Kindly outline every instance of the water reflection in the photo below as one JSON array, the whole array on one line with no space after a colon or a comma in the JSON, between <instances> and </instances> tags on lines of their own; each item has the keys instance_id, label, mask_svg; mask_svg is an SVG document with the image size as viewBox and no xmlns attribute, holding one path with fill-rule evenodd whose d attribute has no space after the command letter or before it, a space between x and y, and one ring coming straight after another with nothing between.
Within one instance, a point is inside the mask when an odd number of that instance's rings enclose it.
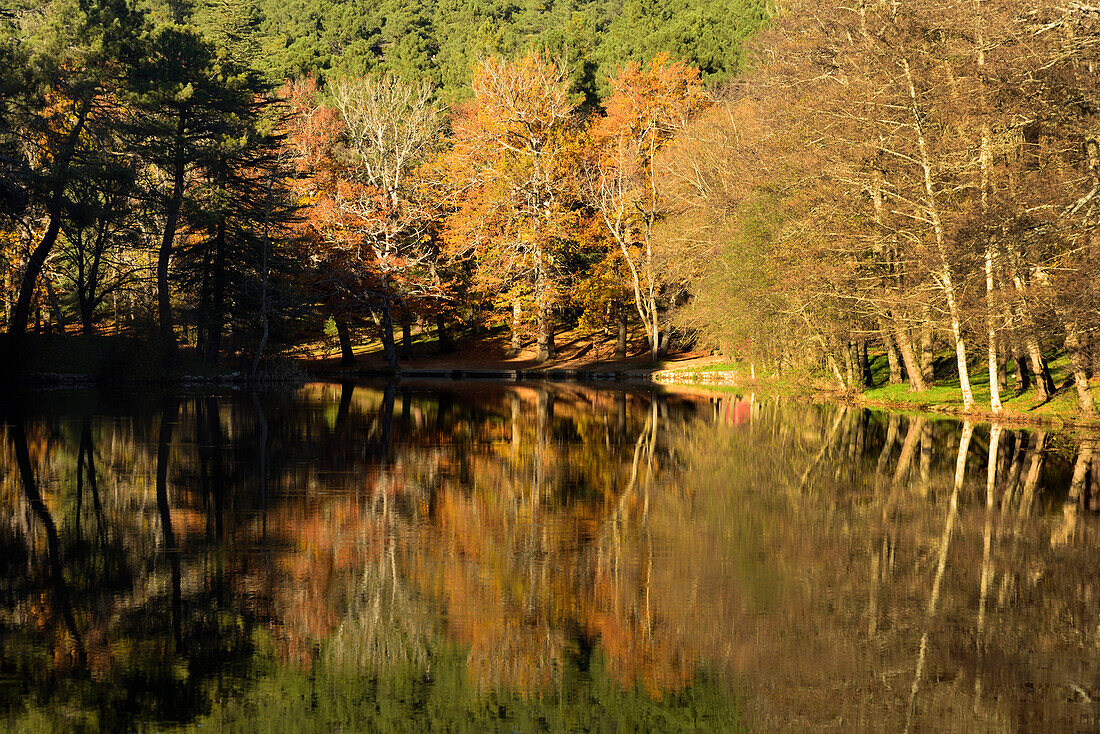
<instances>
[{"instance_id":1,"label":"water reflection","mask_svg":"<svg viewBox=\"0 0 1100 734\"><path fill-rule=\"evenodd\" d=\"M4 403L6 440L0 453L0 716L15 731L114 731L203 727L216 730L401 730L477 726L492 730L708 730L763 729L980 730L1091 729L1098 719L1100 619L1093 593L1100 473L1092 438L757 398L543 385L365 384L312 384L295 393L148 396L60 393Z\"/></svg>"}]
</instances>

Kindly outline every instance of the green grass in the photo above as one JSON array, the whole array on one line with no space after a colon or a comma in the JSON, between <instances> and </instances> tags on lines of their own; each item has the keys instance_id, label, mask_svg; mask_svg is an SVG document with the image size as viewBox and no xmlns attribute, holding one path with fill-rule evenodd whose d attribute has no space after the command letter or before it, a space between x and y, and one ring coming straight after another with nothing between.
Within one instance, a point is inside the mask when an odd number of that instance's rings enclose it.
<instances>
[{"instance_id":1,"label":"green grass","mask_svg":"<svg viewBox=\"0 0 1100 734\"><path fill-rule=\"evenodd\" d=\"M963 405L961 387L955 366L954 353L939 356L936 362L936 382L922 393L910 392L908 382L894 385L884 384L864 392L864 397L869 401L882 403L937 407L944 406L962 409ZM1028 417L1074 420L1080 417L1076 392L1072 387L1059 390L1049 402L1039 403L1034 387L1017 396L1011 387L1014 382L1014 368L1009 366L1009 389L1001 391L1001 402L1005 413ZM989 372L985 365L971 367L970 378L976 410L988 411L990 403ZM1068 356L1061 354L1048 363L1056 386L1062 386L1070 376ZM878 356L871 364L877 385L888 380L888 368L885 356Z\"/></svg>"},{"instance_id":2,"label":"green grass","mask_svg":"<svg viewBox=\"0 0 1100 734\"><path fill-rule=\"evenodd\" d=\"M666 362L662 362L657 365L658 369L674 372L729 372L748 373L747 369L743 364L739 364L728 362L712 363L703 365L673 366Z\"/></svg>"}]
</instances>

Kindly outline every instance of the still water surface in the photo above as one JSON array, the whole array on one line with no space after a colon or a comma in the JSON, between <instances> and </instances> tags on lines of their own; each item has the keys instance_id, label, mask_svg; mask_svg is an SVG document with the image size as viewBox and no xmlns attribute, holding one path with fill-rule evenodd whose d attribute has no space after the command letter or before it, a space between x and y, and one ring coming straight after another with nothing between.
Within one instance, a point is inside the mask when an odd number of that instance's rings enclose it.
<instances>
[{"instance_id":1,"label":"still water surface","mask_svg":"<svg viewBox=\"0 0 1100 734\"><path fill-rule=\"evenodd\" d=\"M0 455L0 727L15 731L822 731L1091 731L1100 727L1100 523L1100 455L1089 436L975 425L761 397L554 385L315 383L293 392L154 395L64 391L2 400L4 435Z\"/></svg>"}]
</instances>

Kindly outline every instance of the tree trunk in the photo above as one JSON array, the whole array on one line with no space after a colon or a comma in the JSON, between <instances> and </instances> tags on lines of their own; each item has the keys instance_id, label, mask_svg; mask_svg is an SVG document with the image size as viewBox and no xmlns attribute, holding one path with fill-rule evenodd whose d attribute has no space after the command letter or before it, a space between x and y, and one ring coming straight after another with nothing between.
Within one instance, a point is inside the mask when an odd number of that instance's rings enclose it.
<instances>
[{"instance_id":1,"label":"tree trunk","mask_svg":"<svg viewBox=\"0 0 1100 734\"><path fill-rule=\"evenodd\" d=\"M160 337L165 354L165 366L169 371L178 365L178 346L175 335L168 277L169 266L184 192L185 163L182 150L183 144L184 119L181 115L178 125L176 144L177 148L173 174L173 189L167 208L165 225L158 253L157 268L157 296Z\"/></svg>"},{"instance_id":2,"label":"tree trunk","mask_svg":"<svg viewBox=\"0 0 1100 734\"><path fill-rule=\"evenodd\" d=\"M25 266L19 292L9 326L9 333L16 335L25 334L28 323L31 303L38 279L48 256L56 242L60 230L64 191L65 187L68 182L68 171L93 101L92 96L88 96L82 102L75 121L57 158L57 164L53 172L55 182L47 207L48 225L42 238L31 254Z\"/></svg>"},{"instance_id":3,"label":"tree trunk","mask_svg":"<svg viewBox=\"0 0 1100 734\"><path fill-rule=\"evenodd\" d=\"M1015 364L1014 379L1015 384L1014 389L1015 394L1018 396L1030 388L1032 380L1027 357L1025 353L1014 348L1013 359Z\"/></svg>"},{"instance_id":4,"label":"tree trunk","mask_svg":"<svg viewBox=\"0 0 1100 734\"><path fill-rule=\"evenodd\" d=\"M845 343L844 352L844 371L845 381L848 385L848 390L855 390L856 386L856 355L852 352L856 348L854 343L849 340Z\"/></svg>"},{"instance_id":5,"label":"tree trunk","mask_svg":"<svg viewBox=\"0 0 1100 734\"><path fill-rule=\"evenodd\" d=\"M543 254L540 248L536 257L536 285L537 350L536 361L542 363L554 358L555 354L553 314L549 291L549 276Z\"/></svg>"},{"instance_id":6,"label":"tree trunk","mask_svg":"<svg viewBox=\"0 0 1100 734\"><path fill-rule=\"evenodd\" d=\"M940 283L947 301L956 352L961 391L965 410L969 411L974 404L973 392L970 384L965 344L962 334L962 322L947 252L946 238L938 207L932 176L932 164L925 137L923 117L919 109L916 92L908 59L902 59L902 65L908 85L914 129L916 133L924 182L929 217L932 223L940 261Z\"/></svg>"},{"instance_id":7,"label":"tree trunk","mask_svg":"<svg viewBox=\"0 0 1100 734\"><path fill-rule=\"evenodd\" d=\"M80 306L81 332L83 336L93 336L95 333L91 303L86 299L81 299Z\"/></svg>"},{"instance_id":8,"label":"tree trunk","mask_svg":"<svg viewBox=\"0 0 1100 734\"><path fill-rule=\"evenodd\" d=\"M945 291L951 294L948 298L952 330L956 349L957 365L960 382L960 386L963 399L964 410L969 410L973 407L974 401L973 392L970 384L966 350L961 328L961 317L955 299L954 287L950 281L949 268L945 263L941 276Z\"/></svg>"},{"instance_id":9,"label":"tree trunk","mask_svg":"<svg viewBox=\"0 0 1100 734\"><path fill-rule=\"evenodd\" d=\"M874 380L868 356L867 338L862 338L859 342L858 351L859 365L864 387L870 388L874 388Z\"/></svg>"},{"instance_id":10,"label":"tree trunk","mask_svg":"<svg viewBox=\"0 0 1100 734\"><path fill-rule=\"evenodd\" d=\"M908 329L895 318L894 335L909 379L911 392L923 392L927 389L923 379L921 370L916 361L908 334Z\"/></svg>"},{"instance_id":11,"label":"tree trunk","mask_svg":"<svg viewBox=\"0 0 1100 734\"><path fill-rule=\"evenodd\" d=\"M921 330L921 351L920 366L922 377L926 385L931 385L935 381L934 358L934 326L929 305L925 305L923 311L923 320Z\"/></svg>"},{"instance_id":12,"label":"tree trunk","mask_svg":"<svg viewBox=\"0 0 1100 734\"><path fill-rule=\"evenodd\" d=\"M1046 360L1042 352L1037 336L1032 328L1024 328L1024 338L1026 351L1030 364L1033 379L1035 384L1037 396L1041 402L1048 402L1053 396L1056 388Z\"/></svg>"},{"instance_id":13,"label":"tree trunk","mask_svg":"<svg viewBox=\"0 0 1100 734\"><path fill-rule=\"evenodd\" d=\"M436 314L435 320L436 324L437 344L437 349L440 354L450 353L454 348L449 335L444 317L440 314Z\"/></svg>"},{"instance_id":14,"label":"tree trunk","mask_svg":"<svg viewBox=\"0 0 1100 734\"><path fill-rule=\"evenodd\" d=\"M830 352L826 352L826 360L828 365L836 380L839 387L842 391L847 389L844 377L833 354ZM754 379L755 377L755 370L754 365L749 365Z\"/></svg>"},{"instance_id":15,"label":"tree trunk","mask_svg":"<svg viewBox=\"0 0 1100 734\"><path fill-rule=\"evenodd\" d=\"M402 330L402 358L407 361L411 359L412 349L411 318L406 308L402 308L401 324Z\"/></svg>"},{"instance_id":16,"label":"tree trunk","mask_svg":"<svg viewBox=\"0 0 1100 734\"><path fill-rule=\"evenodd\" d=\"M9 332L16 335L25 333L29 319L32 297L37 285L39 275L44 266L46 258L57 240L61 222L60 203L58 203L55 211L51 211L48 225L42 239L32 253L26 264L20 288L9 327Z\"/></svg>"},{"instance_id":17,"label":"tree trunk","mask_svg":"<svg viewBox=\"0 0 1100 734\"><path fill-rule=\"evenodd\" d=\"M1007 249L1012 270L1012 278L1015 306L1013 310L1013 320L1021 334L1023 343L1029 360L1033 379L1035 383L1037 396L1041 402L1047 402L1052 398L1056 388L1040 346L1035 321L1025 295L1025 286L1020 272L1021 266L1019 254L1010 245Z\"/></svg>"},{"instance_id":18,"label":"tree trunk","mask_svg":"<svg viewBox=\"0 0 1100 734\"><path fill-rule=\"evenodd\" d=\"M93 336L95 332L93 320L95 304L93 300L95 287L94 276L85 276L82 264L78 273L76 291L82 336Z\"/></svg>"},{"instance_id":19,"label":"tree trunk","mask_svg":"<svg viewBox=\"0 0 1100 734\"><path fill-rule=\"evenodd\" d=\"M990 408L993 413L999 413L1002 409L1000 394L1001 382L999 378L999 365L996 326L994 314L995 310L993 301L994 285L993 267L994 257L994 246L991 240L987 244L985 252L986 302L987 355L988 377L990 392ZM983 166L988 165L985 160L988 156L988 129L983 129L982 152ZM983 183L982 198L984 210L985 188ZM987 177L987 173L983 169L983 182Z\"/></svg>"},{"instance_id":20,"label":"tree trunk","mask_svg":"<svg viewBox=\"0 0 1100 734\"><path fill-rule=\"evenodd\" d=\"M1089 366L1089 361L1077 322L1073 320L1067 320L1065 325L1066 333L1065 345L1070 357L1074 382L1082 413L1087 416L1095 416L1096 408L1089 384L1087 371Z\"/></svg>"},{"instance_id":21,"label":"tree trunk","mask_svg":"<svg viewBox=\"0 0 1100 734\"><path fill-rule=\"evenodd\" d=\"M846 344L844 349L845 367L845 375L848 389L854 389L856 385L856 362L853 353L853 343L849 340Z\"/></svg>"},{"instance_id":22,"label":"tree trunk","mask_svg":"<svg viewBox=\"0 0 1100 734\"><path fill-rule=\"evenodd\" d=\"M1037 279L1047 290L1055 307L1055 311L1064 325L1065 335L1065 347L1070 356L1071 369L1082 413L1087 416L1095 416L1096 409L1089 383L1088 373L1090 365L1087 337L1082 334L1077 321L1063 306L1059 305L1058 295L1049 277L1043 271L1036 269Z\"/></svg>"},{"instance_id":23,"label":"tree trunk","mask_svg":"<svg viewBox=\"0 0 1100 734\"><path fill-rule=\"evenodd\" d=\"M986 282L986 310L988 383L990 391L990 409L995 414L1001 412L1000 386L998 378L998 364L994 298L994 263L996 244L987 231L984 258ZM990 186L991 150L991 131L987 116L984 95L979 83L979 100L982 108L981 113L983 117L980 138L980 201L983 220L988 221L988 195ZM984 35L984 25L982 21L980 0L974 4L977 11L976 54L980 80L984 76L985 58Z\"/></svg>"},{"instance_id":24,"label":"tree trunk","mask_svg":"<svg viewBox=\"0 0 1100 734\"><path fill-rule=\"evenodd\" d=\"M80 312L82 332L86 336L92 336L95 331L93 320L96 307L104 299L104 295L99 293L100 277L102 262L102 256L107 246L106 242L108 237L108 223L101 218L95 237L92 261L85 274L82 265L78 279L77 293ZM114 300L117 321L117 292L114 292Z\"/></svg>"},{"instance_id":25,"label":"tree trunk","mask_svg":"<svg viewBox=\"0 0 1100 734\"><path fill-rule=\"evenodd\" d=\"M902 380L900 361L894 340L884 318L880 318L879 322L880 326L880 331L886 351L889 368L889 384L900 384Z\"/></svg>"},{"instance_id":26,"label":"tree trunk","mask_svg":"<svg viewBox=\"0 0 1100 734\"><path fill-rule=\"evenodd\" d=\"M388 366L392 369L396 369L398 365L394 331L394 324L391 303L388 296L383 299L381 334L383 345L383 352Z\"/></svg>"},{"instance_id":27,"label":"tree trunk","mask_svg":"<svg viewBox=\"0 0 1100 734\"><path fill-rule=\"evenodd\" d=\"M1002 338L999 348L999 354L997 375L998 387L1002 393L1007 392L1008 388L1008 365L1010 360L1009 351Z\"/></svg>"},{"instance_id":28,"label":"tree trunk","mask_svg":"<svg viewBox=\"0 0 1100 734\"><path fill-rule=\"evenodd\" d=\"M55 291L49 278L45 278L44 283L52 314L53 321L56 325L58 329L58 333L63 334L67 332L67 322Z\"/></svg>"},{"instance_id":29,"label":"tree trunk","mask_svg":"<svg viewBox=\"0 0 1100 734\"><path fill-rule=\"evenodd\" d=\"M542 363L554 358L555 354L554 329L552 308L546 303L539 309L538 320L538 340L536 361Z\"/></svg>"},{"instance_id":30,"label":"tree trunk","mask_svg":"<svg viewBox=\"0 0 1100 734\"><path fill-rule=\"evenodd\" d=\"M627 318L626 309L619 307L617 317L617 336L615 352L615 358L619 360L625 359L627 355Z\"/></svg>"},{"instance_id":31,"label":"tree trunk","mask_svg":"<svg viewBox=\"0 0 1100 734\"><path fill-rule=\"evenodd\" d=\"M651 294L649 301L649 308L651 316L651 333L649 337L650 345L650 362L656 363L660 354L661 344L660 340L661 332L659 322L659 315L657 309L656 300Z\"/></svg>"},{"instance_id":32,"label":"tree trunk","mask_svg":"<svg viewBox=\"0 0 1100 734\"><path fill-rule=\"evenodd\" d=\"M519 354L522 348L522 306L518 294L514 294L512 305L511 332L511 339L509 353L511 357Z\"/></svg>"},{"instance_id":33,"label":"tree trunk","mask_svg":"<svg viewBox=\"0 0 1100 734\"><path fill-rule=\"evenodd\" d=\"M349 326L345 316L339 315L334 318L341 350L341 363L347 365L355 363L356 359L353 348Z\"/></svg>"}]
</instances>

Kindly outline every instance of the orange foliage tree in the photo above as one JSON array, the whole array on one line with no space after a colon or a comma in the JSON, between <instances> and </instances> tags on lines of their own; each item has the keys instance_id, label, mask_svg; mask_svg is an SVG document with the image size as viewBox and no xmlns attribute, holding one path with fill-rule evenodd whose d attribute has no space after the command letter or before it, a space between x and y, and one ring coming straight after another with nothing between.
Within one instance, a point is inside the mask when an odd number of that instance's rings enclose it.
<instances>
[{"instance_id":1,"label":"orange foliage tree","mask_svg":"<svg viewBox=\"0 0 1100 734\"><path fill-rule=\"evenodd\" d=\"M613 92L606 102L606 116L597 121L593 129L594 154L587 186L591 200L601 213L605 224L629 269L635 304L650 343L651 358L657 358L661 332L658 302L662 285L654 260L653 228L668 213L654 169L654 160L659 150L683 128L707 103L708 97L701 83L699 70L680 62L670 62L666 54L659 54L646 67L633 63L623 68L612 82Z\"/></svg>"},{"instance_id":2,"label":"orange foliage tree","mask_svg":"<svg viewBox=\"0 0 1100 734\"><path fill-rule=\"evenodd\" d=\"M302 208L301 239L307 249L313 269L309 276L310 286L324 313L333 318L337 327L344 362L354 362L349 323L350 317L355 313L361 284L361 274L357 270L353 249L348 244L348 234L342 225L336 196L342 180L342 169L337 157L336 147L343 126L336 111L322 104L315 78L310 77L284 86L281 93L289 108L287 119L287 143L294 159L298 175L295 181L299 204Z\"/></svg>"},{"instance_id":3,"label":"orange foliage tree","mask_svg":"<svg viewBox=\"0 0 1100 734\"><path fill-rule=\"evenodd\" d=\"M439 111L427 86L409 86L394 77L339 79L333 85L334 108L323 104L314 79L291 83L283 90L292 112L288 138L300 172L299 201L306 211L305 237L316 265L312 282L321 302L336 321L345 363L354 360L348 324L351 317L366 310L381 312L381 337L388 363L397 366L392 312L397 305L407 310L413 297L438 290L432 263L431 233L435 214L435 190L430 175L420 176L419 171L441 142Z\"/></svg>"},{"instance_id":4,"label":"orange foliage tree","mask_svg":"<svg viewBox=\"0 0 1100 734\"><path fill-rule=\"evenodd\" d=\"M571 242L577 219L577 172L581 154L582 128L569 94L567 72L542 52L534 51L515 61L490 57L479 63L474 71L472 105L457 112L454 124L455 145L450 168L452 179L461 193L461 204L448 229L452 256L476 258L478 284L492 292L510 291L513 298L532 292L538 333L538 361L554 357L554 308L558 299L562 273L559 261Z\"/></svg>"}]
</instances>

